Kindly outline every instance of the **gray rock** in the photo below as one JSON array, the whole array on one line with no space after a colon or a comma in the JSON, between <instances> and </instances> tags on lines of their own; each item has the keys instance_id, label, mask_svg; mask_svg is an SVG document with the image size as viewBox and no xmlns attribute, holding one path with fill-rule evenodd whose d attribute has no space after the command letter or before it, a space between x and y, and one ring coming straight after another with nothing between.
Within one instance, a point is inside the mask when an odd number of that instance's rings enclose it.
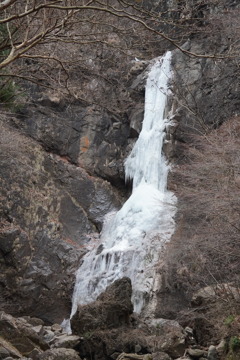
<instances>
[{"instance_id":1,"label":"gray rock","mask_svg":"<svg viewBox=\"0 0 240 360\"><path fill-rule=\"evenodd\" d=\"M32 328L37 334L41 336L43 334L44 330L42 325L37 325L39 326L33 326Z\"/></svg>"},{"instance_id":2,"label":"gray rock","mask_svg":"<svg viewBox=\"0 0 240 360\"><path fill-rule=\"evenodd\" d=\"M153 353L152 356L152 360L171 360L171 358L167 353L161 352L155 352L157 353Z\"/></svg>"},{"instance_id":3,"label":"gray rock","mask_svg":"<svg viewBox=\"0 0 240 360\"><path fill-rule=\"evenodd\" d=\"M81 360L81 359L76 351L72 349L58 348L60 349L52 349L48 350L41 354L37 357L37 360Z\"/></svg>"},{"instance_id":4,"label":"gray rock","mask_svg":"<svg viewBox=\"0 0 240 360\"><path fill-rule=\"evenodd\" d=\"M193 335L193 329L189 327L185 327L185 329L184 329L188 335L194 336Z\"/></svg>"},{"instance_id":5,"label":"gray rock","mask_svg":"<svg viewBox=\"0 0 240 360\"><path fill-rule=\"evenodd\" d=\"M211 345L210 346L208 350L208 354L207 356L208 360L218 360L218 352L215 346Z\"/></svg>"},{"instance_id":6,"label":"gray rock","mask_svg":"<svg viewBox=\"0 0 240 360\"><path fill-rule=\"evenodd\" d=\"M45 330L45 332L43 338L47 343L49 343L54 339L55 335L53 331L49 330Z\"/></svg>"},{"instance_id":7,"label":"gray rock","mask_svg":"<svg viewBox=\"0 0 240 360\"><path fill-rule=\"evenodd\" d=\"M38 348L34 348L28 355L30 359L36 359L39 355L43 353L43 351Z\"/></svg>"},{"instance_id":8,"label":"gray rock","mask_svg":"<svg viewBox=\"0 0 240 360\"><path fill-rule=\"evenodd\" d=\"M75 348L75 347L80 341L80 337L76 335L70 335L64 334L55 338L53 342L52 341L52 346L54 346L54 348Z\"/></svg>"},{"instance_id":9,"label":"gray rock","mask_svg":"<svg viewBox=\"0 0 240 360\"><path fill-rule=\"evenodd\" d=\"M152 331L152 332L156 334L155 336L147 336L146 339L147 344L147 348L149 352L154 352L159 351L166 352L170 357L175 358L183 356L186 348L186 341L187 337L186 333L182 327L181 327L177 321L163 319L154 319L149 322L149 325Z\"/></svg>"},{"instance_id":10,"label":"gray rock","mask_svg":"<svg viewBox=\"0 0 240 360\"><path fill-rule=\"evenodd\" d=\"M4 359L10 355L9 351L5 347L1 346L1 338L0 340L0 359Z\"/></svg>"},{"instance_id":11,"label":"gray rock","mask_svg":"<svg viewBox=\"0 0 240 360\"><path fill-rule=\"evenodd\" d=\"M136 344L135 347L134 351L135 349L135 353L139 353L141 351L142 347L138 344Z\"/></svg>"},{"instance_id":12,"label":"gray rock","mask_svg":"<svg viewBox=\"0 0 240 360\"><path fill-rule=\"evenodd\" d=\"M179 125L176 135L177 140L190 142L190 134L200 132L204 132L209 127L217 126L227 119L233 117L239 104L239 83L235 77L236 71L236 64L232 61L226 60L217 65L213 60L209 59L191 58L185 55L178 50L173 51L174 56L173 63L175 71L175 94L176 106L180 111L178 119ZM193 41L188 42L189 51L201 53L212 51L211 46L207 40L203 39L197 42ZM225 76L221 76L224 72Z\"/></svg>"},{"instance_id":13,"label":"gray rock","mask_svg":"<svg viewBox=\"0 0 240 360\"><path fill-rule=\"evenodd\" d=\"M62 332L63 329L62 329L61 325L57 324L53 324L51 327L51 330L54 332L60 332L58 333Z\"/></svg>"},{"instance_id":14,"label":"gray rock","mask_svg":"<svg viewBox=\"0 0 240 360\"><path fill-rule=\"evenodd\" d=\"M225 351L227 345L227 341L224 339L222 339L218 345L217 344L216 349L219 355L222 355Z\"/></svg>"},{"instance_id":15,"label":"gray rock","mask_svg":"<svg viewBox=\"0 0 240 360\"><path fill-rule=\"evenodd\" d=\"M232 298L238 301L240 297L239 292L237 288L228 283L221 283L219 284L205 287L199 290L193 294L191 301L193 305L201 305L199 304L215 301L218 297L223 298Z\"/></svg>"},{"instance_id":16,"label":"gray rock","mask_svg":"<svg viewBox=\"0 0 240 360\"><path fill-rule=\"evenodd\" d=\"M192 349L194 348L190 348L186 350L188 351L187 352L191 357L195 358L199 359L198 358L202 357L202 356L207 354L208 353L204 350L196 348Z\"/></svg>"},{"instance_id":17,"label":"gray rock","mask_svg":"<svg viewBox=\"0 0 240 360\"><path fill-rule=\"evenodd\" d=\"M49 348L48 344L34 331L31 325L27 323L25 319L19 318L15 318L8 314L1 312L0 315L0 342L1 346L8 350L10 355L16 357L21 357L25 355L29 355L34 349L45 350Z\"/></svg>"},{"instance_id":18,"label":"gray rock","mask_svg":"<svg viewBox=\"0 0 240 360\"><path fill-rule=\"evenodd\" d=\"M139 355L134 353L122 353L118 356L117 360L152 360L152 355L150 354Z\"/></svg>"},{"instance_id":19,"label":"gray rock","mask_svg":"<svg viewBox=\"0 0 240 360\"><path fill-rule=\"evenodd\" d=\"M36 326L42 325L42 326L44 325L44 321L42 319L34 317L26 316L22 317L30 324L35 327Z\"/></svg>"},{"instance_id":20,"label":"gray rock","mask_svg":"<svg viewBox=\"0 0 240 360\"><path fill-rule=\"evenodd\" d=\"M137 138L140 133L142 127L142 123L144 115L144 108L143 104L138 104L131 113L129 117L130 121L130 137L133 138Z\"/></svg>"}]
</instances>

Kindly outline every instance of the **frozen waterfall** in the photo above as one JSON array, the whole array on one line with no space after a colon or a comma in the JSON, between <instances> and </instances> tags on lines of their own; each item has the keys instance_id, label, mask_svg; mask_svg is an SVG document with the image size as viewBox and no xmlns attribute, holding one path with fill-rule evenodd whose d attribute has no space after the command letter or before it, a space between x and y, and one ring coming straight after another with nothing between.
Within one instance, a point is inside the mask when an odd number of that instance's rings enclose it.
<instances>
[{"instance_id":1,"label":"frozen waterfall","mask_svg":"<svg viewBox=\"0 0 240 360\"><path fill-rule=\"evenodd\" d=\"M77 273L73 297L72 316L77 309L78 304L85 304L94 300L112 282L124 276L130 277L133 288L133 295L132 299L135 311L139 313L157 287L156 280L156 266L159 260L159 256L163 244L169 240L174 231L174 218L176 207L176 199L173 193L167 190L167 179L169 167L162 150L167 127L171 125L171 113L166 112L168 98L170 94L169 83L172 77L171 64L171 52L167 52L162 58L158 58L150 70L146 84L145 107L144 119L141 132L137 141L125 163L126 179L133 179L133 193L117 214L109 214L102 233L99 246L85 255L83 262Z\"/></svg>"}]
</instances>

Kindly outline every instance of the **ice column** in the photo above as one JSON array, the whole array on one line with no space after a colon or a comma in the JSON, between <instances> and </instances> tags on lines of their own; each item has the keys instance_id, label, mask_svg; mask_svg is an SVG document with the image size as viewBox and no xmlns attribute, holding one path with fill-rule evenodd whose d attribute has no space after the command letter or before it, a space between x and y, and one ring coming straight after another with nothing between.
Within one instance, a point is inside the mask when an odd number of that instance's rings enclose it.
<instances>
[{"instance_id":1,"label":"ice column","mask_svg":"<svg viewBox=\"0 0 240 360\"><path fill-rule=\"evenodd\" d=\"M155 269L159 259L159 254L163 244L169 240L174 231L174 218L176 207L176 199L173 193L167 190L167 175L170 167L163 153L163 146L167 127L171 125L171 113L166 112L167 100L171 94L169 84L172 78L171 61L171 52L167 52L163 57L156 60L149 73L146 85L145 106L144 120L142 126L142 130L137 141L125 163L126 179L133 179L133 191L131 196L117 213L108 216L109 218L104 227L98 247L89 252L85 257L77 273L76 281L73 298L72 316L75 312L78 304L85 304L94 300L110 283L126 275L131 278L133 289L133 300L135 312L140 312L156 287L156 276Z\"/></svg>"}]
</instances>

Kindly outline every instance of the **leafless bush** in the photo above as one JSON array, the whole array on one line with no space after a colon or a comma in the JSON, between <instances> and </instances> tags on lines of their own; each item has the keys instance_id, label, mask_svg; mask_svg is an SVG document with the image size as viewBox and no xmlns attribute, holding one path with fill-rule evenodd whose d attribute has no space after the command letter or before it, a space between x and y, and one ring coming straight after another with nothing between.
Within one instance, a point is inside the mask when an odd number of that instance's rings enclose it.
<instances>
[{"instance_id":1,"label":"leafless bush","mask_svg":"<svg viewBox=\"0 0 240 360\"><path fill-rule=\"evenodd\" d=\"M239 276L240 246L239 238L240 234L240 201L239 197L240 179L240 118L236 117L223 124L219 129L212 131L207 137L195 137L195 145L190 149L189 163L181 166L175 170L175 175L178 179L179 214L177 231L168 249L168 267L170 283L178 287L183 287L190 299L193 292L208 285L230 284L238 289L240 288Z\"/></svg>"},{"instance_id":2,"label":"leafless bush","mask_svg":"<svg viewBox=\"0 0 240 360\"><path fill-rule=\"evenodd\" d=\"M121 103L119 107L126 108L129 104L129 98L125 91L126 83L124 76L130 61L136 57L143 56L147 59L160 54L169 46L178 48L185 53L191 56L209 57L213 58L231 56L235 54L235 42L231 39L231 47L226 54L200 54L192 53L180 46L192 33L202 33L213 34L212 28L205 22L200 20L209 17L210 9L214 7L214 0L210 2L202 1L173 1L167 5L160 1L100 0L60 0L56 1L34 0L29 0L24 3L19 0L8 0L0 4L0 69L4 70L1 74L3 78L10 77L28 80L44 88L54 89L56 93L68 94L74 99L86 102L93 96L93 101L99 102L96 94L105 92L108 99L113 89L118 89L117 93ZM218 6L220 15L213 15L218 18L224 15L224 9ZM112 102L112 110L116 108L117 100L117 94ZM94 79L93 83L90 79L89 73ZM231 33L230 21L228 27Z\"/></svg>"}]
</instances>

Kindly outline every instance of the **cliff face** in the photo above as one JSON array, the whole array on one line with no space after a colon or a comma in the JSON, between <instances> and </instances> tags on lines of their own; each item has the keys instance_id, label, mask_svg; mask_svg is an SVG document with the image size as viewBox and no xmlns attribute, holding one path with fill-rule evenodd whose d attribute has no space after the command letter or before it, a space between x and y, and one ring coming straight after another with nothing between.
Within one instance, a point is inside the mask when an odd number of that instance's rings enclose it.
<instances>
[{"instance_id":1,"label":"cliff face","mask_svg":"<svg viewBox=\"0 0 240 360\"><path fill-rule=\"evenodd\" d=\"M33 86L29 88L29 98L19 114L8 116L6 113L1 122L1 194L3 201L1 205L1 240L0 244L2 268L1 277L1 304L4 310L14 315L26 314L38 316L49 322L60 321L69 316L76 269L79 267L82 255L92 248L102 228L104 217L107 213L120 208L128 192L124 179L123 162L133 142L140 130L144 108L137 103L137 112L131 111L121 114L108 112L93 102L93 106L84 106L77 101L73 102L63 97L53 97ZM140 102L143 98L139 95Z\"/></svg>"},{"instance_id":2,"label":"cliff face","mask_svg":"<svg viewBox=\"0 0 240 360\"><path fill-rule=\"evenodd\" d=\"M37 316L49 322L60 321L69 314L75 275L83 254L92 247L102 228L104 215L113 210L119 208L126 197L128 190L124 183L123 162L132 146L140 130L143 113L144 89L144 71L149 61L143 61L122 69L129 104L126 111L122 111L122 103L114 113L100 106L92 98L92 105L43 92L33 86L28 88L29 97L20 114L14 115L5 114L1 121L1 167L0 171L2 204L1 208L0 259L1 263L0 286L0 300L2 308L13 315L27 314ZM231 32L229 12L233 10L229 6L224 21L226 28L219 26L215 33L205 32L189 34L189 39L184 46L188 54L175 49L173 65L175 76L173 87L173 100L176 113L174 120L178 124L175 134L171 134L172 143L170 147L166 147L167 156L174 162L178 171L172 174L169 187L176 190L179 198L178 225L184 223L184 232L177 231L175 237L176 244L183 243L185 238L194 241L195 232L191 230L199 218L190 217L193 208L187 206L188 200L178 182L185 170L185 166L189 161L189 146L195 143L193 135L206 135L221 124L239 113L240 100L239 95L239 57L228 57L229 44L228 37L231 33L233 44L235 35ZM172 280L163 275L163 285L159 295L159 315L166 314L173 317L176 310L183 308L187 300L182 287L168 289L167 283ZM198 57L193 54L223 53L221 58ZM171 311L163 310L166 300L173 305ZM97 94L104 104L106 103L105 93ZM197 232L204 235L205 223L202 228L198 225ZM177 293L179 297L179 304L174 301ZM180 218L184 208L184 219ZM156 51L153 55L162 55ZM117 98L118 87L114 96Z\"/></svg>"},{"instance_id":3,"label":"cliff face","mask_svg":"<svg viewBox=\"0 0 240 360\"><path fill-rule=\"evenodd\" d=\"M69 311L70 301L74 279L74 272L79 264L79 260L88 247L92 245L102 225L104 215L120 205L117 192L112 189L109 183L97 178L92 177L82 168L72 165L69 161L62 157L48 153L38 144L5 124L1 127L3 138L1 160L1 185L3 202L1 208L1 256L2 262L1 283L2 289L1 294L4 308L14 314L28 312L39 316L49 321L61 320L63 312L67 315Z\"/></svg>"}]
</instances>

